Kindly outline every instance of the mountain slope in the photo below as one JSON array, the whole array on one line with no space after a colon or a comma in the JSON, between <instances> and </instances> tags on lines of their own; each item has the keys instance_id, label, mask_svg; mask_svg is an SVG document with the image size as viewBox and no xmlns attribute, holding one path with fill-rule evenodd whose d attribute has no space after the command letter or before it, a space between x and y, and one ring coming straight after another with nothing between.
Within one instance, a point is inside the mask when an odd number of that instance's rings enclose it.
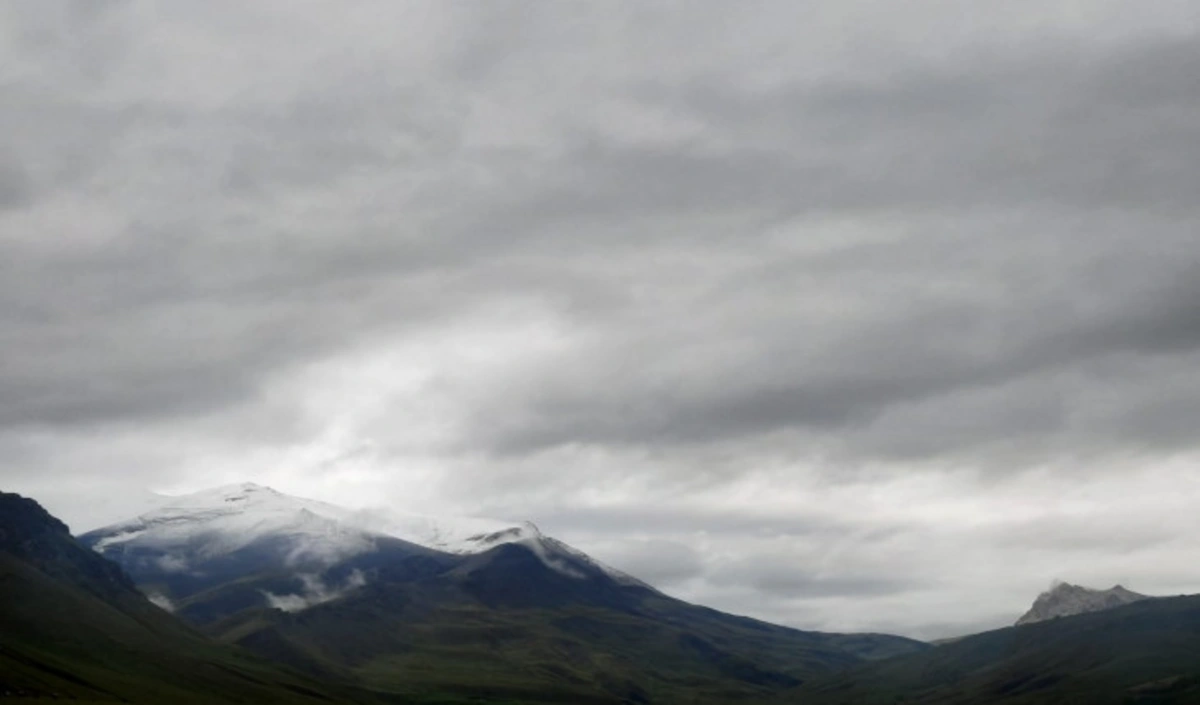
<instances>
[{"instance_id":1,"label":"mountain slope","mask_svg":"<svg viewBox=\"0 0 1200 705\"><path fill-rule=\"evenodd\" d=\"M1104 611L1071 616L979 634L917 654L884 661L813 681L789 692L780 702L851 705L878 705L901 702L913 705L996 703L1019 705L1063 704L1100 705L1123 703L1200 703L1200 595L1146 600Z\"/></svg>"},{"instance_id":2,"label":"mountain slope","mask_svg":"<svg viewBox=\"0 0 1200 705\"><path fill-rule=\"evenodd\" d=\"M147 602L119 567L74 542L64 525L31 500L0 491L0 692L12 696L69 698L86 701L209 703L232 702L291 703L329 703L337 700L326 687L298 674L287 672L250 655L215 644Z\"/></svg>"},{"instance_id":3,"label":"mountain slope","mask_svg":"<svg viewBox=\"0 0 1200 705\"><path fill-rule=\"evenodd\" d=\"M867 635L852 637L797 631L697 607L644 588L622 586L601 575L578 580L549 568L522 545L501 546L432 579L403 583L372 580L350 595L298 612L245 613L213 627L227 639L297 666L326 668L352 673L374 688L412 694L449 690L466 696L503 695L523 700L558 699L567 702L696 702L754 701L819 673L824 674L862 662L855 650L867 645L905 651L922 646L904 639Z\"/></svg>"},{"instance_id":4,"label":"mountain slope","mask_svg":"<svg viewBox=\"0 0 1200 705\"><path fill-rule=\"evenodd\" d=\"M298 665L329 664L352 671L374 687L417 693L448 687L465 694L506 692L514 697L531 698L557 692L569 701L594 696L661 702L686 702L704 696L753 700L814 675L861 663L860 648L888 648L903 652L923 647L914 641L875 635L831 635L793 630L694 606L645 588L619 585L601 573L579 579L549 568L524 546L507 544L480 555L434 578L404 583L371 580L359 591L299 613L244 614L215 627L228 639Z\"/></svg>"},{"instance_id":5,"label":"mountain slope","mask_svg":"<svg viewBox=\"0 0 1200 705\"><path fill-rule=\"evenodd\" d=\"M1016 625L1029 624L1055 618L1110 609L1150 598L1144 595L1130 591L1119 585L1107 590L1095 590L1066 583L1059 583L1050 590L1039 595L1030 610L1017 620Z\"/></svg>"},{"instance_id":6,"label":"mountain slope","mask_svg":"<svg viewBox=\"0 0 1200 705\"><path fill-rule=\"evenodd\" d=\"M126 568L144 590L169 602L178 614L218 638L295 667L405 695L508 698L561 702L712 702L756 700L807 679L877 657L923 649L923 643L885 635L834 635L793 630L717 612L678 601L540 532L532 525L438 518L415 522L419 529L435 525L438 531L404 535L413 520L364 515L251 485L227 487L183 498L144 516L84 535L81 539Z\"/></svg>"}]
</instances>

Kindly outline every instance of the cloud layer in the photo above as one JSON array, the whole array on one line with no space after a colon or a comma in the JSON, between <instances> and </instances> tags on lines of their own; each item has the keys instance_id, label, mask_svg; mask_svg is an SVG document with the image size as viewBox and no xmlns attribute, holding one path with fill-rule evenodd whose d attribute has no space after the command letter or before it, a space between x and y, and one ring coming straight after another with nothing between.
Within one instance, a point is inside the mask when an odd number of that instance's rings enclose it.
<instances>
[{"instance_id":1,"label":"cloud layer","mask_svg":"<svg viewBox=\"0 0 1200 705\"><path fill-rule=\"evenodd\" d=\"M251 479L305 495L534 519L552 533L648 580L722 607L807 626L889 628L930 635L1017 613L1049 579L1125 581L1136 590L1200 589L1200 581L1161 567L1194 559L1200 546L1186 540L1185 499L1196 497L1197 424L1200 420L1200 206L1200 45L1191 2L998 3L967 9L930 0L892 11L871 3L635 3L592 7L399 3L168 6L134 2L43 2L0 9L0 338L0 481L57 507L78 529L123 510L122 496Z\"/></svg>"}]
</instances>

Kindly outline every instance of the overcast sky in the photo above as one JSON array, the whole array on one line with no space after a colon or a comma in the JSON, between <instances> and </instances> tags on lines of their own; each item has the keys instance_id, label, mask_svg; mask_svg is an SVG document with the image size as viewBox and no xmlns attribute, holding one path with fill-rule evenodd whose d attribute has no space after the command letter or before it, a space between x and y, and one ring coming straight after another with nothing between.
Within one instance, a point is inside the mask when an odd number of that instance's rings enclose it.
<instances>
[{"instance_id":1,"label":"overcast sky","mask_svg":"<svg viewBox=\"0 0 1200 705\"><path fill-rule=\"evenodd\" d=\"M1160 593L1200 592L1200 26L1195 1L1104 0L673 2L62 2L0 4L0 487L37 497L79 531L122 516L147 491L180 492L245 480L339 503L534 520L546 531L683 598L799 627L943 636L1011 622L1052 579Z\"/></svg>"}]
</instances>

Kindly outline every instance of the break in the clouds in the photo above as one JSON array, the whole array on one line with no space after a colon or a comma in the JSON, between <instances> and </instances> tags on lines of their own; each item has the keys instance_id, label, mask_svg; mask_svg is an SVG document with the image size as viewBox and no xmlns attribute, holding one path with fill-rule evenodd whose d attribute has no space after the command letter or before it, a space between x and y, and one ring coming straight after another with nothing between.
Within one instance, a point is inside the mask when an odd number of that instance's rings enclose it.
<instances>
[{"instance_id":1,"label":"break in the clouds","mask_svg":"<svg viewBox=\"0 0 1200 705\"><path fill-rule=\"evenodd\" d=\"M1007 620L1053 577L1171 591L1200 590L1194 525L1200 410L1200 104L1200 40L1192 2L1005 2L965 7L931 0L887 8L874 3L627 3L588 7L523 3L12 3L0 14L0 481L44 500L78 527L118 515L148 489L181 490L246 479L342 501L534 519L557 536L678 595L804 627L884 629L931 635Z\"/></svg>"}]
</instances>

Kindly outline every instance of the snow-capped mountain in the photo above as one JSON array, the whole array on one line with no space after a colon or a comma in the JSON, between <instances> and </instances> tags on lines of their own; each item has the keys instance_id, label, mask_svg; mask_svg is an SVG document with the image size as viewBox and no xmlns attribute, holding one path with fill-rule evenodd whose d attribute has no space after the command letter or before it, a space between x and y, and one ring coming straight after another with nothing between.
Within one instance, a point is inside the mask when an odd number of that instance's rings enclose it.
<instances>
[{"instance_id":1,"label":"snow-capped mountain","mask_svg":"<svg viewBox=\"0 0 1200 705\"><path fill-rule=\"evenodd\" d=\"M131 519L92 531L84 535L95 550L107 554L118 550L129 552L169 551L179 570L187 569L183 562L185 554L204 560L231 554L268 538L287 545L283 559L294 565L327 565L371 549L373 545L371 533L344 520L345 510L319 502L285 496L269 488L247 483L217 488L179 497L166 497L159 507Z\"/></svg>"},{"instance_id":2,"label":"snow-capped mountain","mask_svg":"<svg viewBox=\"0 0 1200 705\"><path fill-rule=\"evenodd\" d=\"M375 564L427 566L438 563L440 571L449 565L451 557L481 554L508 543L523 546L546 566L568 577L581 579L600 574L620 585L647 587L642 583L539 531L535 525L476 518L435 517L380 510L351 510L319 501L290 496L249 482L164 499L157 507L138 516L82 535L82 542L125 567L160 605L169 606L176 600L249 576L274 576L275 582L258 590L271 605L292 611L333 599L366 583L361 565ZM323 574L341 565L332 578Z\"/></svg>"},{"instance_id":3,"label":"snow-capped mountain","mask_svg":"<svg viewBox=\"0 0 1200 705\"><path fill-rule=\"evenodd\" d=\"M1016 625L1030 624L1056 618L1110 609L1150 598L1151 597L1130 591L1119 585L1107 590L1097 590L1066 583L1059 583L1050 590L1040 594L1029 611L1016 621Z\"/></svg>"},{"instance_id":4,"label":"snow-capped mountain","mask_svg":"<svg viewBox=\"0 0 1200 705\"><path fill-rule=\"evenodd\" d=\"M533 524L407 515L385 510L355 511L246 483L164 500L136 517L77 537L79 543L119 564L137 589L203 634L299 671L383 691L389 700L427 695L439 699L578 702L708 702L712 693L744 695L747 703L797 685L806 677L869 660L924 650L923 643L891 635L808 632L723 613L670 597L543 534Z\"/></svg>"}]
</instances>

